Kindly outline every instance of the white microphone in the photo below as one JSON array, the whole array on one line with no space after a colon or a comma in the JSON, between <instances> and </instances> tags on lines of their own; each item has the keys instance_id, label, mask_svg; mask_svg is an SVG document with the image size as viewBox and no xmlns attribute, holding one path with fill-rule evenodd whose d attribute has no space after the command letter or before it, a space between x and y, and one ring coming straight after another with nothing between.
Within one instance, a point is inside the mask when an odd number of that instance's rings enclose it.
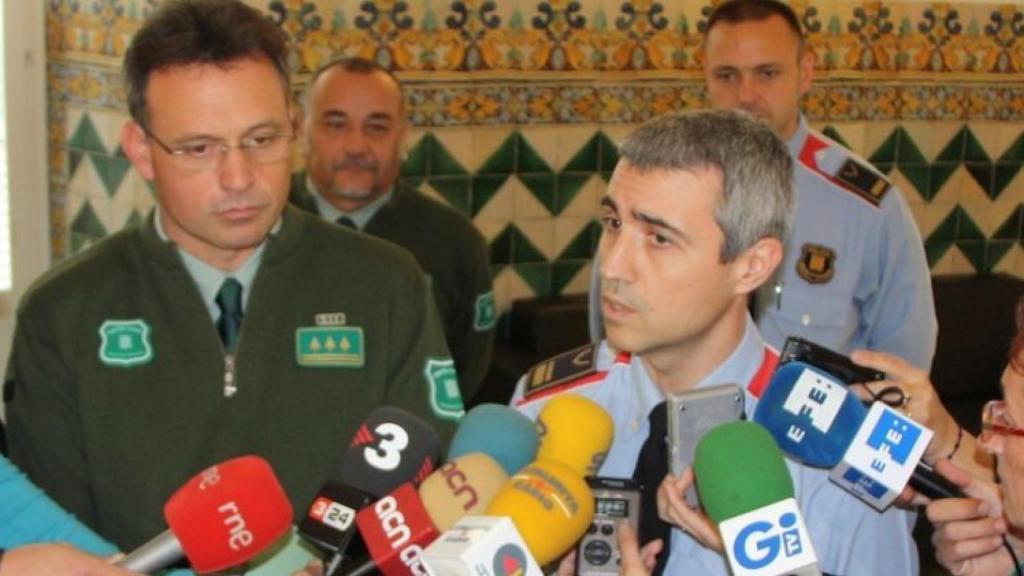
<instances>
[{"instance_id":1,"label":"white microphone","mask_svg":"<svg viewBox=\"0 0 1024 576\"><path fill-rule=\"evenodd\" d=\"M459 520L455 525L436 540L424 551L422 559L431 576L503 576L513 574L524 576L544 576L542 571L530 554L522 537L509 517L467 516Z\"/></svg>"},{"instance_id":2,"label":"white microphone","mask_svg":"<svg viewBox=\"0 0 1024 576\"><path fill-rule=\"evenodd\" d=\"M834 482L881 512L888 507L908 484L915 472L933 435L932 431L917 423L881 402L875 402L871 407L840 462L830 471L829 478Z\"/></svg>"}]
</instances>

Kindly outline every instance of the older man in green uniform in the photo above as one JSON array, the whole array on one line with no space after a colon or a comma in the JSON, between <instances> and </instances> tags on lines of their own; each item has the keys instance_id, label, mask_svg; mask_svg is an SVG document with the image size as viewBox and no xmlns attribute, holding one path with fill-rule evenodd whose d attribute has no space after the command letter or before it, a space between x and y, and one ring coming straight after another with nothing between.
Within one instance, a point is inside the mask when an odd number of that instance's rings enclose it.
<instances>
[{"instance_id":1,"label":"older man in green uniform","mask_svg":"<svg viewBox=\"0 0 1024 576\"><path fill-rule=\"evenodd\" d=\"M292 187L292 202L325 218L395 243L411 251L427 274L445 330L447 343L452 353L463 392L469 397L478 389L489 367L494 324L496 318L486 241L468 219L455 210L398 181L406 125L401 87L391 74L366 59L352 58L328 63L315 74L305 101L306 172L295 175Z\"/></svg>"},{"instance_id":2,"label":"older man in green uniform","mask_svg":"<svg viewBox=\"0 0 1024 576\"><path fill-rule=\"evenodd\" d=\"M183 0L165 4L137 33L126 55L127 94L132 120L122 130L122 148L142 176L153 183L158 207L148 219L116 234L51 271L37 283L21 303L7 381L10 444L12 459L58 502L126 550L165 529L161 505L185 480L211 464L251 452L269 459L300 517L320 484L334 474L359 423L376 405L398 405L433 421L444 435L463 411L453 366L423 275L411 256L390 244L331 225L287 205L290 149L294 136L284 34L258 11L236 0Z\"/></svg>"}]
</instances>

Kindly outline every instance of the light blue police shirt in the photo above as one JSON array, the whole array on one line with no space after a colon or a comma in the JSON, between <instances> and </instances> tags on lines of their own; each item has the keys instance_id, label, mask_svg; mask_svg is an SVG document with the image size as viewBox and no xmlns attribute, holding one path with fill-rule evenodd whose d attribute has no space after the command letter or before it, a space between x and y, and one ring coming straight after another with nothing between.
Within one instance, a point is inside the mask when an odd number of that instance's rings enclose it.
<instances>
[{"instance_id":1,"label":"light blue police shirt","mask_svg":"<svg viewBox=\"0 0 1024 576\"><path fill-rule=\"evenodd\" d=\"M802 117L798 130L787 144L795 161L796 211L783 262L776 273L776 282L767 282L758 295L758 325L765 340L780 348L788 335L797 335L846 354L859 347L892 353L927 371L931 367L938 332L929 271L921 237L908 206L900 191L891 185L877 206L833 178L851 158L867 171L884 178L855 154L809 127ZM801 260L815 257L816 250L829 261L830 273L814 274L800 268ZM803 153L810 139L816 144ZM777 281L782 291L774 290Z\"/></svg>"},{"instance_id":2,"label":"light blue police shirt","mask_svg":"<svg viewBox=\"0 0 1024 576\"><path fill-rule=\"evenodd\" d=\"M914 513L892 508L881 514L829 481L826 470L808 468L787 459L797 498L822 570L831 574L856 576L886 574L915 575L919 572L917 550L911 534L915 518ZM664 397L648 375L640 357L617 357L605 341L600 341L596 368L607 373L604 378L576 386L569 386L556 394L523 401L523 394L526 378L521 378L510 404L534 420L549 399L560 394L579 394L597 402L609 412L615 424L613 444L599 474L608 477L631 478L641 448L649 433L648 414ZM765 344L749 316L743 338L728 359L695 387L701 388L730 383L745 385L751 381L763 363ZM673 528L666 575L729 575L728 565L724 556L706 548L677 528ZM745 406L748 417L753 415L758 400L747 391Z\"/></svg>"},{"instance_id":3,"label":"light blue police shirt","mask_svg":"<svg viewBox=\"0 0 1024 576\"><path fill-rule=\"evenodd\" d=\"M860 157L809 127L802 117L797 131L787 144L795 163L796 211L783 262L771 282L765 283L758 295L758 326L765 340L780 349L789 335L796 335L845 354L859 347L891 353L928 372L935 352L938 325L935 313L930 274L919 230L900 191L892 183L877 206L831 178L851 159L876 176L883 177ZM591 277L589 300L589 329L593 342L604 337L599 298L599 264L595 256ZM814 257L819 253L830 273L799 272L800 260ZM826 145L812 156L813 167L800 159L809 137Z\"/></svg>"}]
</instances>

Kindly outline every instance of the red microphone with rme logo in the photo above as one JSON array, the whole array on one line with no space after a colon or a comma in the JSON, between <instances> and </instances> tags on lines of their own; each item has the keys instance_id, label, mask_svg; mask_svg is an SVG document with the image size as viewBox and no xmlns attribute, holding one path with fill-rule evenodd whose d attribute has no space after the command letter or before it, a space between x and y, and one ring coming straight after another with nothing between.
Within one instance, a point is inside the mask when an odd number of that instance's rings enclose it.
<instances>
[{"instance_id":1,"label":"red microphone with rme logo","mask_svg":"<svg viewBox=\"0 0 1024 576\"><path fill-rule=\"evenodd\" d=\"M269 464L264 459L254 456L241 456L207 468L191 479L174 493L164 506L164 513L169 529L151 540L120 561L118 565L131 571L149 573L162 569L186 557L194 571L201 574L220 571L248 561L261 552L289 529L292 519L292 506Z\"/></svg>"}]
</instances>

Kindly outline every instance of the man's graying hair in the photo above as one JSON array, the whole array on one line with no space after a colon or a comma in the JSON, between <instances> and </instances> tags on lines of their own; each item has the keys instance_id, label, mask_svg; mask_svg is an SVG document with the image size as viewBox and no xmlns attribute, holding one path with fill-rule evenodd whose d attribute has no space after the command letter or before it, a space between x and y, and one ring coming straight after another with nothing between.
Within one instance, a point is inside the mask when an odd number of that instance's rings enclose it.
<instances>
[{"instance_id":1,"label":"man's graying hair","mask_svg":"<svg viewBox=\"0 0 1024 576\"><path fill-rule=\"evenodd\" d=\"M786 146L769 127L745 113L726 110L701 110L692 112L668 114L652 120L635 130L623 144L620 151L621 157L638 170L677 170L692 171L711 169L722 175L723 192L715 211L715 218L725 237L720 259L727 263L762 238L773 237L785 242L792 221L794 201L794 167Z\"/></svg>"}]
</instances>

